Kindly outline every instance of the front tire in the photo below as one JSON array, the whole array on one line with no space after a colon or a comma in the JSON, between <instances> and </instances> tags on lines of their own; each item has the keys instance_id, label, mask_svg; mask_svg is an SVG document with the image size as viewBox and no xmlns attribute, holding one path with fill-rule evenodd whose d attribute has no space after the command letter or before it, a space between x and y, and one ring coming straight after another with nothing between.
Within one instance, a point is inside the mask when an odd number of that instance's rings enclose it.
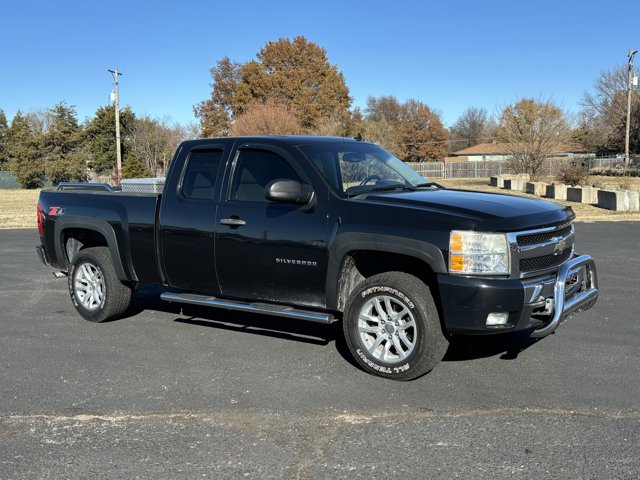
<instances>
[{"instance_id":1,"label":"front tire","mask_svg":"<svg viewBox=\"0 0 640 480\"><path fill-rule=\"evenodd\" d=\"M111 255L107 247L92 247L81 250L74 259L68 274L68 283L71 299L77 311L84 319L94 322L102 322L120 317L127 309L131 300L132 290L120 282L116 274Z\"/></svg>"},{"instance_id":2,"label":"front tire","mask_svg":"<svg viewBox=\"0 0 640 480\"><path fill-rule=\"evenodd\" d=\"M354 289L347 303L343 319L343 328L347 344L354 358L364 370L375 375L397 380L411 380L426 374L436 366L445 355L448 345L448 341L443 333L436 308L428 286L415 276L401 272L386 272L368 278Z\"/></svg>"}]
</instances>

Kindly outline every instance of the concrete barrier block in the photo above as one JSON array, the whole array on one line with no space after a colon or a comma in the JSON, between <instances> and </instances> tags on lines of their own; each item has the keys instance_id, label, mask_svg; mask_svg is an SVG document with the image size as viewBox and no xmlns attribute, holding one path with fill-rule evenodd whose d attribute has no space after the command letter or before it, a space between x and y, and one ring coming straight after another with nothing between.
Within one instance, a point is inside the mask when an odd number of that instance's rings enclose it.
<instances>
[{"instance_id":1,"label":"concrete barrier block","mask_svg":"<svg viewBox=\"0 0 640 480\"><path fill-rule=\"evenodd\" d=\"M591 187L582 187L583 191L583 202L588 204L597 205L598 201L598 196L599 188Z\"/></svg>"},{"instance_id":2,"label":"concrete barrier block","mask_svg":"<svg viewBox=\"0 0 640 480\"><path fill-rule=\"evenodd\" d=\"M582 200L582 191L581 187L568 187L567 190L567 199L568 201L577 202L581 202Z\"/></svg>"},{"instance_id":3,"label":"concrete barrier block","mask_svg":"<svg viewBox=\"0 0 640 480\"><path fill-rule=\"evenodd\" d=\"M504 182L504 188L509 190L516 191L523 191L524 189L524 183L522 178L513 178L509 179L505 179Z\"/></svg>"},{"instance_id":4,"label":"concrete barrier block","mask_svg":"<svg viewBox=\"0 0 640 480\"><path fill-rule=\"evenodd\" d=\"M628 211L628 195L623 191L613 191L601 190L598 194L598 207L610 210L617 211ZM627 205L625 207L625 200L627 201Z\"/></svg>"},{"instance_id":5,"label":"concrete barrier block","mask_svg":"<svg viewBox=\"0 0 640 480\"><path fill-rule=\"evenodd\" d=\"M629 201L629 211L632 212L639 212L640 210L640 192L636 191L628 191Z\"/></svg>"},{"instance_id":6,"label":"concrete barrier block","mask_svg":"<svg viewBox=\"0 0 640 480\"><path fill-rule=\"evenodd\" d=\"M539 196L545 196L546 192L547 184L543 182L526 182L526 193L527 193Z\"/></svg>"},{"instance_id":7,"label":"concrete barrier block","mask_svg":"<svg viewBox=\"0 0 640 480\"><path fill-rule=\"evenodd\" d=\"M586 204L591 204L596 205L598 202L598 193L599 189L592 187L567 187L567 200L569 201L581 203Z\"/></svg>"},{"instance_id":8,"label":"concrete barrier block","mask_svg":"<svg viewBox=\"0 0 640 480\"><path fill-rule=\"evenodd\" d=\"M640 210L639 205L640 194L636 191L616 190L609 191L605 190L600 190L598 193L598 207L614 211L631 212L636 212Z\"/></svg>"},{"instance_id":9,"label":"concrete barrier block","mask_svg":"<svg viewBox=\"0 0 640 480\"><path fill-rule=\"evenodd\" d=\"M549 198L561 200L567 200L567 190L568 186L564 184L552 184L546 186L546 197Z\"/></svg>"},{"instance_id":10,"label":"concrete barrier block","mask_svg":"<svg viewBox=\"0 0 640 480\"><path fill-rule=\"evenodd\" d=\"M506 188L504 182L513 178L513 175L507 174L502 174L497 176L497 184L499 188Z\"/></svg>"}]
</instances>

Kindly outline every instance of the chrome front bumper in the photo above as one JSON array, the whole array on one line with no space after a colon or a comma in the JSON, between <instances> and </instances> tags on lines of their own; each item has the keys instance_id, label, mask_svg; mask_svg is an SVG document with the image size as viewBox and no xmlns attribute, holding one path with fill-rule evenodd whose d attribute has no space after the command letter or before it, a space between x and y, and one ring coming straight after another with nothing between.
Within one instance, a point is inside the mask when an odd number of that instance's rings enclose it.
<instances>
[{"instance_id":1,"label":"chrome front bumper","mask_svg":"<svg viewBox=\"0 0 640 480\"><path fill-rule=\"evenodd\" d=\"M588 255L577 255L562 265L555 279L553 290L553 298L547 298L546 302L551 313L551 319L541 327L533 331L531 336L535 338L544 337L554 332L563 320L578 312L587 310L595 304L599 295L597 273L594 260ZM543 286L539 286L537 291L541 290ZM575 278L577 283L571 281ZM534 286L534 290L538 288L538 286Z\"/></svg>"}]
</instances>

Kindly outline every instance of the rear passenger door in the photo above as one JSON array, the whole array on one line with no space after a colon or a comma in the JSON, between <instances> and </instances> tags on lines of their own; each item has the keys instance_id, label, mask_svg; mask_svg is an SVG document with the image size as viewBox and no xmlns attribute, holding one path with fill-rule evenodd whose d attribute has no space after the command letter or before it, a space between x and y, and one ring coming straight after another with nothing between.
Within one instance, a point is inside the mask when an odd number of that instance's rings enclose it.
<instances>
[{"instance_id":1,"label":"rear passenger door","mask_svg":"<svg viewBox=\"0 0 640 480\"><path fill-rule=\"evenodd\" d=\"M316 204L312 209L293 204L268 201L265 197L265 187L270 181L280 179L296 180L307 184L311 184L301 164L292 156L274 147L245 145L236 152L229 180L224 182L226 191L218 209L218 220L216 224L216 263L222 294L231 297L319 307L325 307L325 288L327 264L327 191L316 191Z\"/></svg>"},{"instance_id":2,"label":"rear passenger door","mask_svg":"<svg viewBox=\"0 0 640 480\"><path fill-rule=\"evenodd\" d=\"M218 204L223 166L229 151L226 144L213 144L211 145L198 145L185 153L186 159L181 172L171 172L162 200L159 217L161 250L160 258L163 263L163 270L168 282L172 286L189 290L214 294L219 293L219 287L216 275L214 238L216 211Z\"/></svg>"}]
</instances>

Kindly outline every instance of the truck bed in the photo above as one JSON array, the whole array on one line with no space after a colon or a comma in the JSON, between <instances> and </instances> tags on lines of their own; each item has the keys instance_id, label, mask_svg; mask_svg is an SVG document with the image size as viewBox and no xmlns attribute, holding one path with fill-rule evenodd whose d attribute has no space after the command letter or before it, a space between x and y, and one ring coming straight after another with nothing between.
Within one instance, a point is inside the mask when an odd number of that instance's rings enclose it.
<instances>
[{"instance_id":1,"label":"truck bed","mask_svg":"<svg viewBox=\"0 0 640 480\"><path fill-rule=\"evenodd\" d=\"M68 261L63 248L66 248L64 237L68 229L92 228L111 237L115 244L108 243L113 255L122 258L123 275L129 280L159 283L161 279L156 258L157 247L155 226L156 214L161 195L150 193L124 192L118 191L114 192L82 189L70 190L44 190L40 196L40 205L44 218L45 240L45 253L51 265L66 269Z\"/></svg>"}]
</instances>

